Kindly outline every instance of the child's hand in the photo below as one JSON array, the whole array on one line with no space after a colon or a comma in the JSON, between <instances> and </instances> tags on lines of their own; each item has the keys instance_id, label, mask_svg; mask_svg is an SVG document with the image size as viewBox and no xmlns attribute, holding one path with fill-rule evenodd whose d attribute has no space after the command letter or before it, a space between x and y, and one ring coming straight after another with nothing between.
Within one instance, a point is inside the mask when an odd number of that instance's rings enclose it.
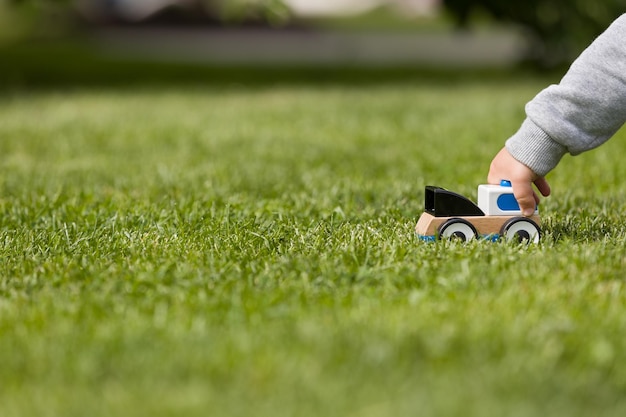
<instances>
[{"instance_id":1,"label":"child's hand","mask_svg":"<svg viewBox=\"0 0 626 417\"><path fill-rule=\"evenodd\" d=\"M501 180L505 179L510 181L513 188L513 193L520 207L524 216L531 216L535 211L536 206L539 202L539 197L533 189L532 184L534 183L537 188L544 197L550 195L550 187L545 178L537 175L529 168L517 160L504 148L494 157L491 163L487 181L492 184L499 184Z\"/></svg>"}]
</instances>

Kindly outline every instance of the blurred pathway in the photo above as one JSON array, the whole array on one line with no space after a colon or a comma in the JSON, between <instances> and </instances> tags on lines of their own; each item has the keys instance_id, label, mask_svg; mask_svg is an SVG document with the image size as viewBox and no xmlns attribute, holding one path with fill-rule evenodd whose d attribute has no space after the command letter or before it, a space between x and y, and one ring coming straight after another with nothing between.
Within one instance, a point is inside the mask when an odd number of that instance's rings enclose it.
<instances>
[{"instance_id":1,"label":"blurred pathway","mask_svg":"<svg viewBox=\"0 0 626 417\"><path fill-rule=\"evenodd\" d=\"M238 64L273 65L355 65L378 66L409 65L463 67L503 67L514 63L521 55L524 43L520 36L510 31L458 33L451 32L431 33L379 33L297 30L283 30L277 31L258 29L230 30L131 28L117 28L97 31L94 35L97 45L107 56L227 65Z\"/></svg>"}]
</instances>

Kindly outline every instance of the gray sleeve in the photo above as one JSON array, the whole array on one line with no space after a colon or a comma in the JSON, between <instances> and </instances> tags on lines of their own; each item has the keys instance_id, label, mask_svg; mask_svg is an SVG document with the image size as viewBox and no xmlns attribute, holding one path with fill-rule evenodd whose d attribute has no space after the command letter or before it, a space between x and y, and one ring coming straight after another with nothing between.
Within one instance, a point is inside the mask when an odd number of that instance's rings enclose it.
<instances>
[{"instance_id":1,"label":"gray sleeve","mask_svg":"<svg viewBox=\"0 0 626 417\"><path fill-rule=\"evenodd\" d=\"M506 141L506 146L513 157L526 165L539 175L543 176L556 166L564 154L569 153L575 155L599 146L613 136L626 121L626 13L620 17L577 58L559 84L550 86L541 92L526 105L526 119L518 131Z\"/></svg>"}]
</instances>

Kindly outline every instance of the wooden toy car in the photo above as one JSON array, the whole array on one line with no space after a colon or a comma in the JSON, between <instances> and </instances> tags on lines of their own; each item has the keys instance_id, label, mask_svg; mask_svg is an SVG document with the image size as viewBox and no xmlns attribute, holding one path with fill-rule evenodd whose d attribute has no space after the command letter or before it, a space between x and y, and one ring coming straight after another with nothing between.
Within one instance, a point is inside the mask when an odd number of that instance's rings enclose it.
<instances>
[{"instance_id":1,"label":"wooden toy car","mask_svg":"<svg viewBox=\"0 0 626 417\"><path fill-rule=\"evenodd\" d=\"M422 240L429 241L445 238L454 238L467 241L481 237L490 240L523 241L538 243L540 236L540 219L537 210L532 217L523 217L515 198L509 181L503 180L500 185L478 185L478 205L474 203L465 197L440 187L432 186L425 186L425 211L420 217L415 228L417 234Z\"/></svg>"}]
</instances>

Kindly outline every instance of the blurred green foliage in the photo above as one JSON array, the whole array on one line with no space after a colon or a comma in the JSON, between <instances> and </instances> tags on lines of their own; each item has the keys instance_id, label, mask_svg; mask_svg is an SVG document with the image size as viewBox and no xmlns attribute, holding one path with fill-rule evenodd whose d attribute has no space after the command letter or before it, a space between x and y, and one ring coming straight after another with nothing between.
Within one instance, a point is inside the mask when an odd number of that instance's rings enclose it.
<instances>
[{"instance_id":1,"label":"blurred green foliage","mask_svg":"<svg viewBox=\"0 0 626 417\"><path fill-rule=\"evenodd\" d=\"M257 21L262 21L272 25L281 25L287 23L292 17L289 9L282 0L216 0L209 1L205 0L211 7L218 10L218 13L222 20L230 22Z\"/></svg>"},{"instance_id":2,"label":"blurred green foliage","mask_svg":"<svg viewBox=\"0 0 626 417\"><path fill-rule=\"evenodd\" d=\"M625 10L626 0L529 0L522 2L516 2L504 0L443 0L445 9L454 17L460 26L467 27L481 15L486 15L499 21L519 25L526 31L531 41L527 57L532 61L545 66L555 66L571 60Z\"/></svg>"},{"instance_id":3,"label":"blurred green foliage","mask_svg":"<svg viewBox=\"0 0 626 417\"><path fill-rule=\"evenodd\" d=\"M514 2L506 0L442 0L443 10L461 27L465 28L485 18L520 27L527 35L529 41L526 56L528 61L546 67L554 67L571 62L579 53L617 17L626 10L626 0L529 0L522 2ZM0 0L0 44L27 36L47 35L65 30L71 25L75 2L71 0ZM294 17L283 0L198 0L188 12L196 13L200 10L214 21L229 24L253 23L279 26L293 22ZM103 0L93 2L110 7L115 3Z\"/></svg>"},{"instance_id":4,"label":"blurred green foliage","mask_svg":"<svg viewBox=\"0 0 626 417\"><path fill-rule=\"evenodd\" d=\"M78 2L70 0L0 0L0 44L26 37L38 37L66 31L76 26L79 14ZM290 22L292 18L290 10L282 0L198 0L189 2L162 6L166 8L175 9L177 14L191 23L198 20L231 24L239 24L252 22L276 26L285 24ZM95 15L91 15L87 20L93 19L94 22L113 22L136 23L142 19L135 20L135 15L129 19L122 11L125 7L119 2L104 0L94 0L89 8L95 11Z\"/></svg>"},{"instance_id":5,"label":"blurred green foliage","mask_svg":"<svg viewBox=\"0 0 626 417\"><path fill-rule=\"evenodd\" d=\"M0 45L27 37L34 37L49 36L63 31L68 27L69 19L68 11L70 10L71 1L67 0L0 0Z\"/></svg>"},{"instance_id":6,"label":"blurred green foliage","mask_svg":"<svg viewBox=\"0 0 626 417\"><path fill-rule=\"evenodd\" d=\"M0 42L15 39L23 35L27 28L26 22L23 16L23 14L18 12L15 7L5 1L0 1Z\"/></svg>"}]
</instances>

